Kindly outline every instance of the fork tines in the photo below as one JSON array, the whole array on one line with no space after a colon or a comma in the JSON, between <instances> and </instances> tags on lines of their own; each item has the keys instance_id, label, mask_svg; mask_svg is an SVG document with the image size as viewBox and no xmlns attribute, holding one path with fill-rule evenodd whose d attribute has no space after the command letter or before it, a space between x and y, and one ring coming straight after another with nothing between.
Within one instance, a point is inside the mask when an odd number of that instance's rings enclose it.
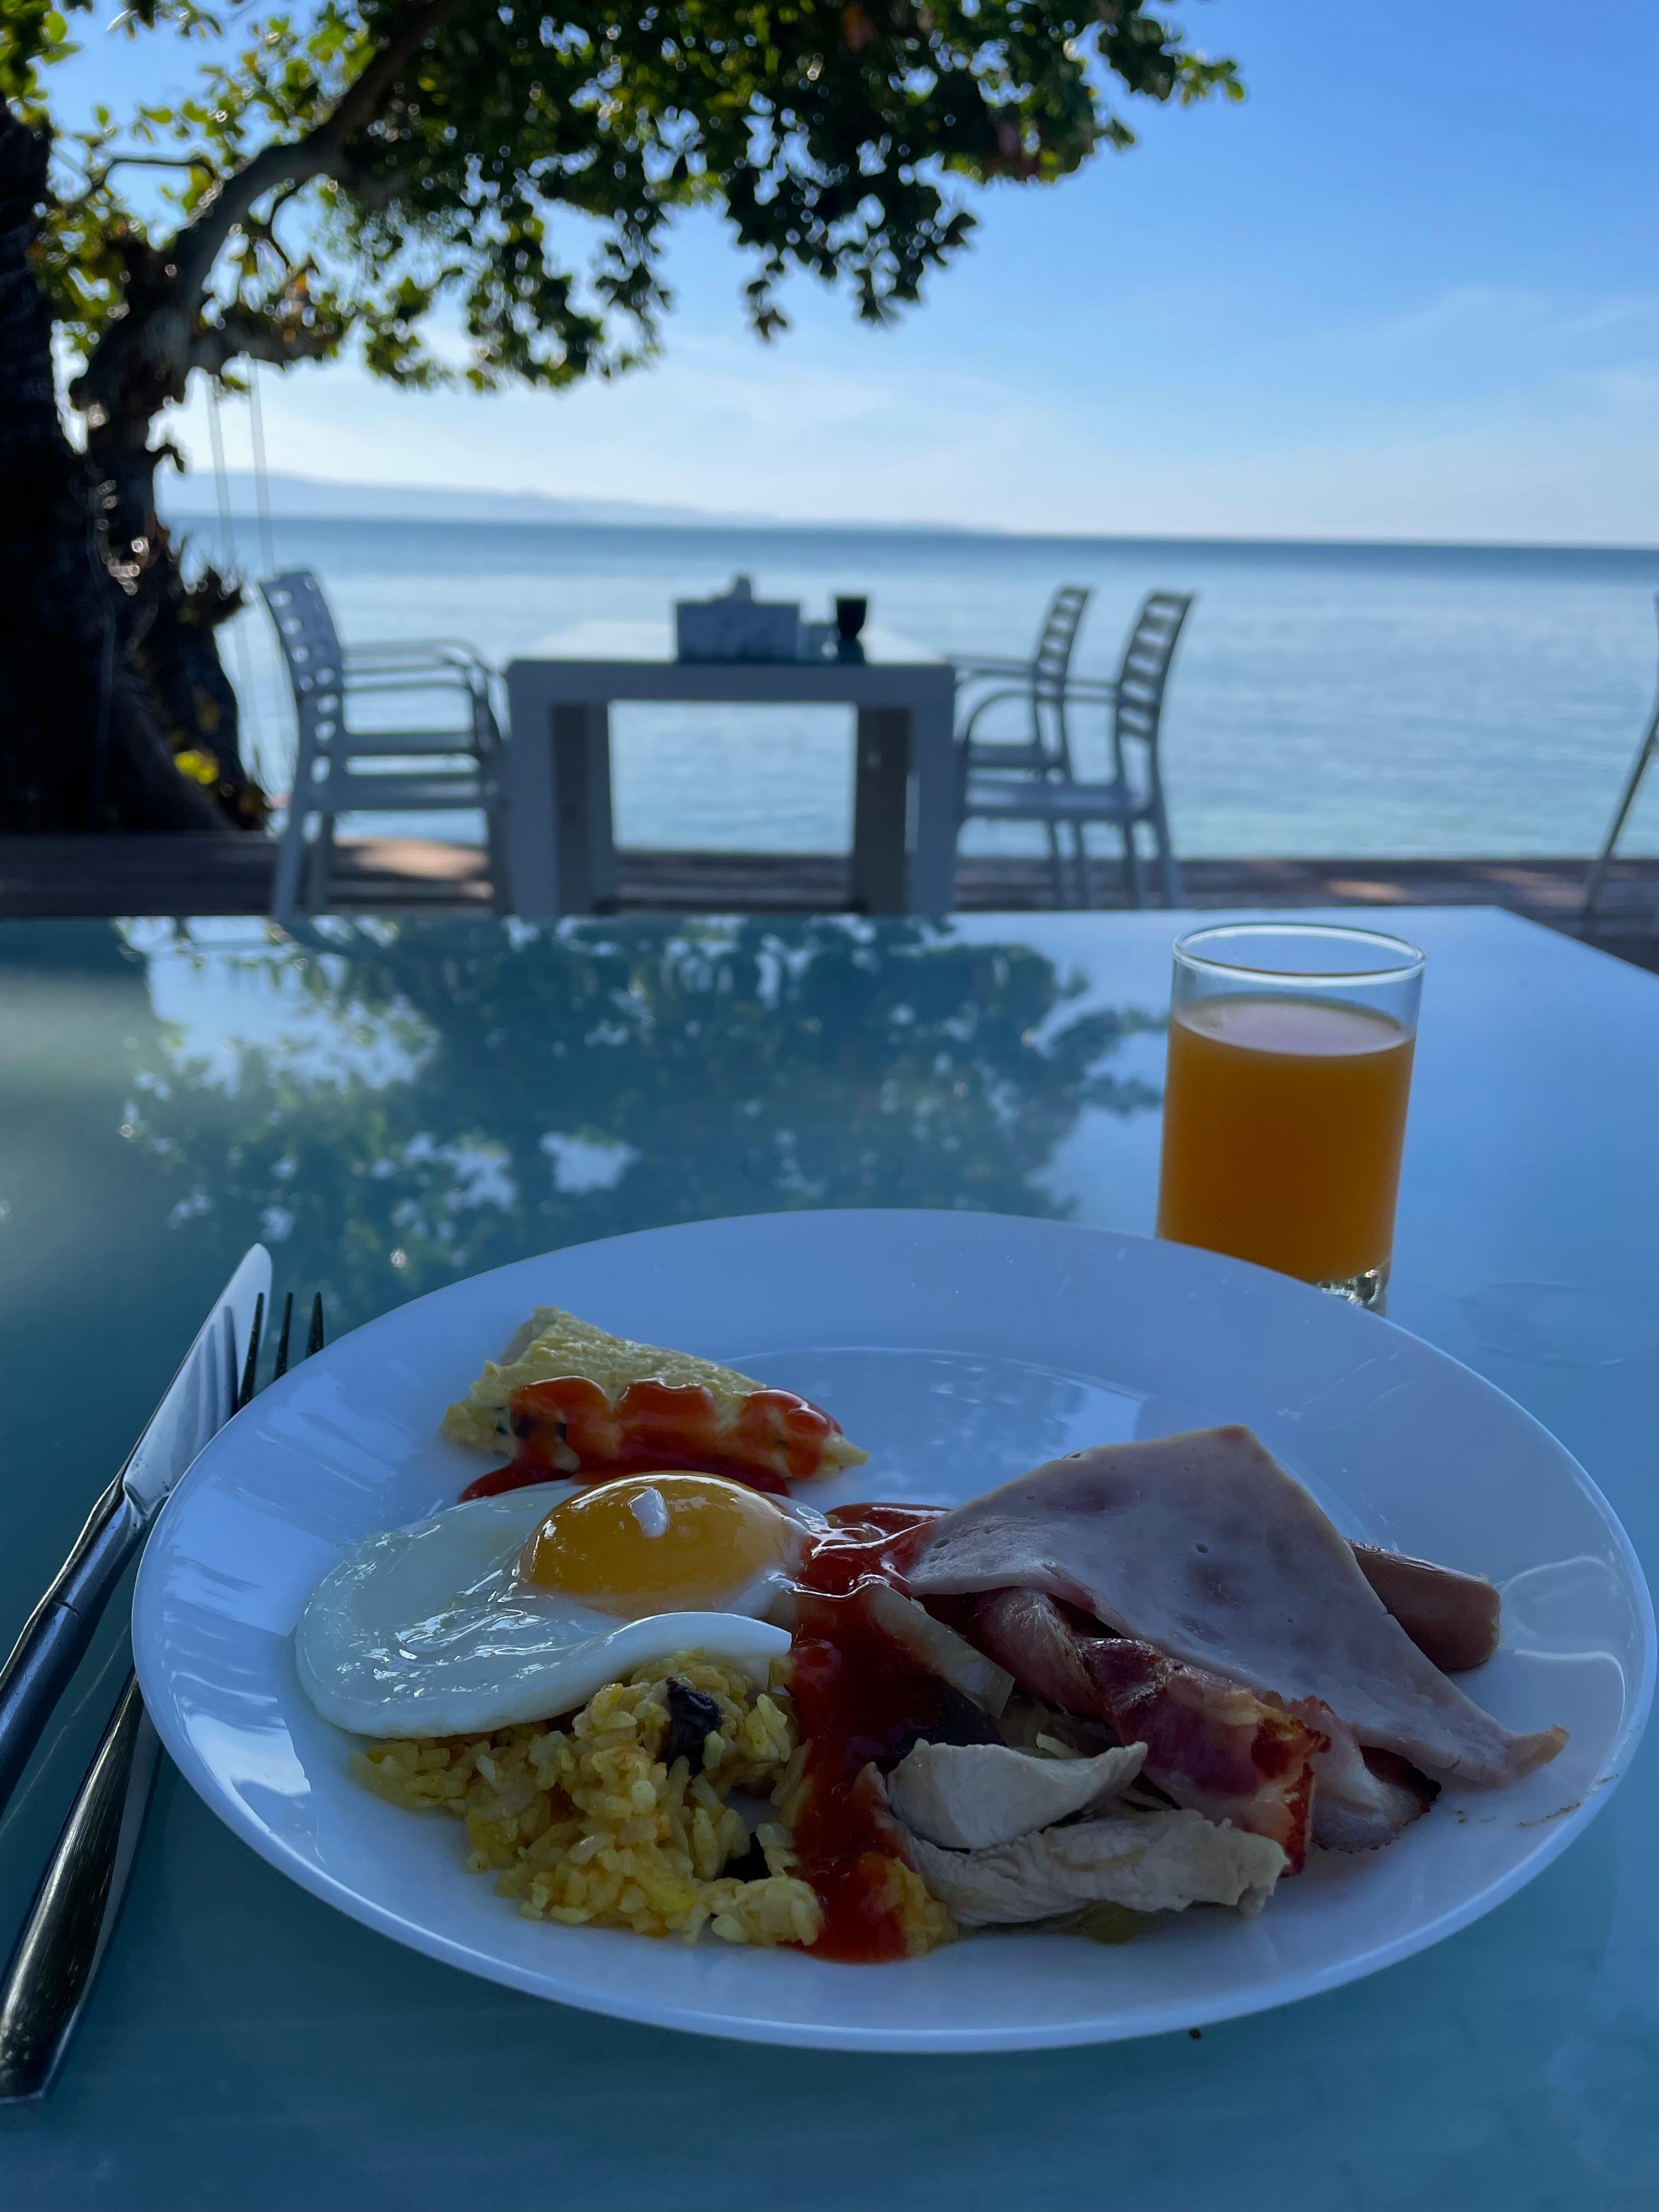
<instances>
[{"instance_id":1,"label":"fork tines","mask_svg":"<svg viewBox=\"0 0 1659 2212\"><path fill-rule=\"evenodd\" d=\"M233 1411L239 1411L250 1401L257 1388L257 1371L264 1313L264 1295L261 1291L257 1297L250 1332L247 1351L240 1385L236 1392Z\"/></svg>"},{"instance_id":2,"label":"fork tines","mask_svg":"<svg viewBox=\"0 0 1659 2212\"><path fill-rule=\"evenodd\" d=\"M256 1300L246 1357L235 1401L235 1410L240 1411L262 1388L258 1374L264 1316L264 1300L262 1293ZM285 1297L275 1359L270 1380L273 1382L287 1372L289 1364L290 1339L295 1297L291 1291ZM314 1294L303 1358L308 1358L324 1347L325 1337L324 1308L321 1292Z\"/></svg>"}]
</instances>

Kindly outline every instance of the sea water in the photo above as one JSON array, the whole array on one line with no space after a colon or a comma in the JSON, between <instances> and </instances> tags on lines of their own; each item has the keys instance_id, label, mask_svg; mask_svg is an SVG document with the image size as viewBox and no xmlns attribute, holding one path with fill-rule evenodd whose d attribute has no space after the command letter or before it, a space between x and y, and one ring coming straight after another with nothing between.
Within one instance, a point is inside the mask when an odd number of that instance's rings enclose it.
<instances>
[{"instance_id":1,"label":"sea water","mask_svg":"<svg viewBox=\"0 0 1659 2212\"><path fill-rule=\"evenodd\" d=\"M707 597L747 573L760 597L792 599L821 619L837 592L867 596L872 620L931 652L958 659L1029 655L1048 595L1063 582L1093 589L1075 660L1080 673L1110 675L1139 600L1154 587L1197 595L1170 685L1164 726L1165 775L1177 848L1186 854L1372 856L1584 854L1598 844L1653 702L1659 551L1109 540L849 529L605 526L276 520L275 561L318 571L346 640L465 637L495 665L577 622L665 620L677 597ZM846 848L850 824L850 716L845 709L623 707L613 711L617 832L624 846L822 853ZM255 606L225 635L225 661L250 710L252 748L270 788L287 789L292 720L263 611ZM1101 710L1083 709L1073 726L1082 773L1105 773L1108 735ZM1659 851L1659 769L1626 840L1631 851ZM1040 850L1029 829L976 826L964 849ZM244 574L257 570L257 532L243 524L236 549ZM198 523L198 548L214 551L219 526Z\"/></svg>"}]
</instances>

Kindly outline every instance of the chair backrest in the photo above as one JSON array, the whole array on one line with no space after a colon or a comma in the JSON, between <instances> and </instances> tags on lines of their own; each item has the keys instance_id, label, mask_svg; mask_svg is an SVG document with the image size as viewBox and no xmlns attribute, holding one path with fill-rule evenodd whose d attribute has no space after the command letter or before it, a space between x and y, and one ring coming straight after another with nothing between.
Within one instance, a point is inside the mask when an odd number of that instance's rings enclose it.
<instances>
[{"instance_id":1,"label":"chair backrest","mask_svg":"<svg viewBox=\"0 0 1659 2212\"><path fill-rule=\"evenodd\" d=\"M303 569L282 573L260 581L258 587L271 617L287 669L302 738L331 734L338 722L343 680L343 653L333 618L315 573Z\"/></svg>"},{"instance_id":2,"label":"chair backrest","mask_svg":"<svg viewBox=\"0 0 1659 2212\"><path fill-rule=\"evenodd\" d=\"M1144 600L1127 642L1117 677L1113 719L1113 743L1117 774L1125 774L1125 743L1139 742L1147 748L1148 772L1155 780L1158 775L1158 749L1163 704L1172 659L1194 595L1153 592Z\"/></svg>"},{"instance_id":3,"label":"chair backrest","mask_svg":"<svg viewBox=\"0 0 1659 2212\"><path fill-rule=\"evenodd\" d=\"M1588 925L1594 920L1607 871L1613 862L1619 840L1651 761L1659 752L1659 695L1655 702L1599 854L1592 862L1587 876L1580 915L1581 925ZM1656 616L1659 617L1659 593L1656 594Z\"/></svg>"},{"instance_id":4,"label":"chair backrest","mask_svg":"<svg viewBox=\"0 0 1659 2212\"><path fill-rule=\"evenodd\" d=\"M1066 690L1072 658L1081 621L1092 594L1089 586L1063 586L1055 590L1039 629L1035 652L1030 663L998 666L997 674L1012 679L1006 687L979 702L979 709L969 717L960 769L965 775L974 764L998 767L1044 776L1073 773L1066 716ZM973 733L981 711L1006 698L1024 695L1029 713L1029 733L1023 740L976 739Z\"/></svg>"},{"instance_id":5,"label":"chair backrest","mask_svg":"<svg viewBox=\"0 0 1659 2212\"><path fill-rule=\"evenodd\" d=\"M1062 699L1079 629L1091 595L1091 586L1064 586L1056 591L1043 619L1031 665L1035 696L1045 702Z\"/></svg>"}]
</instances>

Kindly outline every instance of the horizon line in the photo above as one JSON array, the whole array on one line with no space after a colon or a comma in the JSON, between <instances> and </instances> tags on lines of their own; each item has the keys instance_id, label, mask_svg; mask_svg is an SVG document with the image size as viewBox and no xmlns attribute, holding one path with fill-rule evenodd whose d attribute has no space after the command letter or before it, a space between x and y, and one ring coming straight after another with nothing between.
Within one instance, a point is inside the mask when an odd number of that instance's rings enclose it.
<instances>
[{"instance_id":1,"label":"horizon line","mask_svg":"<svg viewBox=\"0 0 1659 2212\"><path fill-rule=\"evenodd\" d=\"M405 506L398 514L313 512L291 507L270 515L271 522L349 523L426 521L434 526L702 532L724 531L931 536L1013 543L1227 547L1318 550L1329 549L1659 555L1659 541L1289 534L1230 532L1087 531L1074 529L1018 529L947 521L794 518L606 497L319 477L279 470L270 473L266 483L344 495L387 495L403 501L428 495L440 501L497 501L510 505L612 511L586 514L424 515ZM211 496L211 473L198 470L175 480L164 503L181 520L222 522L217 502L179 507L179 488L199 488ZM257 484L253 471L226 471L226 493ZM236 521L258 522L259 507L228 499Z\"/></svg>"},{"instance_id":2,"label":"horizon line","mask_svg":"<svg viewBox=\"0 0 1659 2212\"><path fill-rule=\"evenodd\" d=\"M272 526L292 524L404 526L418 521L437 529L508 529L628 532L641 534L715 534L720 532L812 535L905 535L1020 544L1258 549L1316 551L1341 550L1451 552L1617 554L1659 557L1659 542L1563 539L1416 538L1386 536L1278 536L1267 533L1129 532L1091 532L1073 530L1012 530L963 524L726 517L712 510L704 520L647 521L584 517L538 520L526 517L446 516L289 513L271 516ZM177 521L219 523L220 517L210 509L174 511ZM243 525L257 525L259 516L252 510L237 510L234 519Z\"/></svg>"}]
</instances>

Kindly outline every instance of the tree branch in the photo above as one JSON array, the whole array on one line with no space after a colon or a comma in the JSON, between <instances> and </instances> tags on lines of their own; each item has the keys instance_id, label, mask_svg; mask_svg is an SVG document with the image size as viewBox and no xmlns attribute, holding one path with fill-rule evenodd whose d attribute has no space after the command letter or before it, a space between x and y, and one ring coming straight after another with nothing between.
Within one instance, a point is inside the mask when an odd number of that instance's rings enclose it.
<instances>
[{"instance_id":1,"label":"tree branch","mask_svg":"<svg viewBox=\"0 0 1659 2212\"><path fill-rule=\"evenodd\" d=\"M259 199L274 190L296 188L320 175L347 179L346 143L374 118L404 70L428 38L466 4L466 0L416 0L321 123L299 140L267 146L217 185L155 258L169 273L137 313L128 313L109 325L70 392L95 425L138 410L145 425L164 398L180 398L192 359L192 340L217 257L230 235ZM121 387L133 355L143 356L154 389L146 394L126 394Z\"/></svg>"},{"instance_id":2,"label":"tree branch","mask_svg":"<svg viewBox=\"0 0 1659 2212\"><path fill-rule=\"evenodd\" d=\"M299 185L318 176L334 173L349 138L373 120L405 65L433 32L460 10L466 0L419 0L342 95L326 120L299 141L266 147L209 196L173 240L166 257L175 264L181 296L202 296L221 247L244 216L265 192L284 185Z\"/></svg>"},{"instance_id":3,"label":"tree branch","mask_svg":"<svg viewBox=\"0 0 1659 2212\"><path fill-rule=\"evenodd\" d=\"M120 155L95 168L85 169L81 179L82 189L72 198L58 201L61 212L71 214L91 204L107 185L114 170L122 166L141 166L176 170L191 169L205 172L210 176L216 174L212 164L203 156L182 155L177 157Z\"/></svg>"},{"instance_id":4,"label":"tree branch","mask_svg":"<svg viewBox=\"0 0 1659 2212\"><path fill-rule=\"evenodd\" d=\"M214 164L204 156L198 155L161 155L125 153L112 156L96 173L98 181L101 183L117 168L123 166L140 166L170 169L193 168L214 173Z\"/></svg>"},{"instance_id":5,"label":"tree branch","mask_svg":"<svg viewBox=\"0 0 1659 2212\"><path fill-rule=\"evenodd\" d=\"M230 307L217 321L203 325L191 337L188 365L218 376L233 359L254 358L284 368L303 360L325 359L340 340L338 328L320 328L296 322L286 323Z\"/></svg>"}]
</instances>

